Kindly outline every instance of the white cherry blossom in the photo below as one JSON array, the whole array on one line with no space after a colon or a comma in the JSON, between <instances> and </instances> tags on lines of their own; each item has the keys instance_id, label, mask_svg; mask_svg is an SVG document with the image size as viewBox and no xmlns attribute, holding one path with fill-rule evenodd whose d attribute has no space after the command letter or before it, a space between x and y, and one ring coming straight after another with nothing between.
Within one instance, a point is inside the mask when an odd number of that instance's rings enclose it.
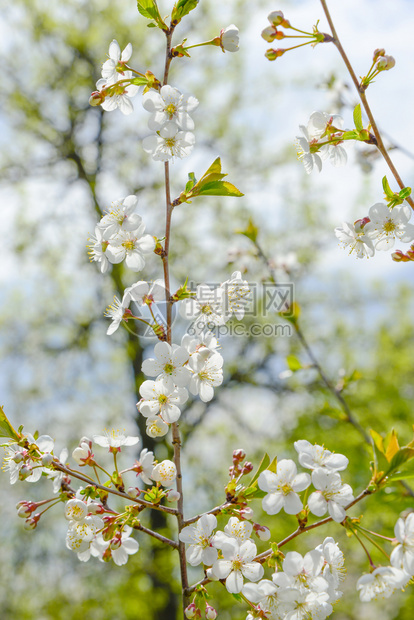
<instances>
[{"instance_id":1,"label":"white cherry blossom","mask_svg":"<svg viewBox=\"0 0 414 620\"><path fill-rule=\"evenodd\" d=\"M192 566L196 566L202 563L210 567L217 559L217 550L213 545L213 531L217 526L217 520L215 516L210 514L200 516L195 525L191 525L184 528L179 535L179 539L183 542L189 545L186 550L186 556L187 560Z\"/></svg>"},{"instance_id":2,"label":"white cherry blossom","mask_svg":"<svg viewBox=\"0 0 414 620\"><path fill-rule=\"evenodd\" d=\"M334 472L330 472L322 468L317 468L312 473L312 483L317 490L310 495L308 501L308 505L311 513L321 518L328 510L330 516L337 522L342 522L346 515L344 507L354 499L352 489L349 484L343 484L339 473Z\"/></svg>"},{"instance_id":3,"label":"white cherry blossom","mask_svg":"<svg viewBox=\"0 0 414 620\"><path fill-rule=\"evenodd\" d=\"M219 559L214 562L212 569L218 579L226 579L225 584L229 593L237 593L241 592L244 583L243 578L255 582L259 580L263 577L264 571L263 567L260 563L253 561L258 552L255 544L249 540L246 541L241 544L235 539L229 539L222 547L223 559Z\"/></svg>"},{"instance_id":4,"label":"white cherry blossom","mask_svg":"<svg viewBox=\"0 0 414 620\"><path fill-rule=\"evenodd\" d=\"M123 432L119 430L112 429L109 431L105 430L105 435L93 435L93 441L100 446L109 448L109 451L120 451L121 446L125 446L127 447L135 445L139 442L139 437L135 436L126 436Z\"/></svg>"},{"instance_id":5,"label":"white cherry blossom","mask_svg":"<svg viewBox=\"0 0 414 620\"><path fill-rule=\"evenodd\" d=\"M154 455L152 451L148 451L145 447L141 452L136 462L135 463L134 470L144 483L148 485L152 485L152 473L155 465L154 460Z\"/></svg>"},{"instance_id":6,"label":"white cherry blossom","mask_svg":"<svg viewBox=\"0 0 414 620\"><path fill-rule=\"evenodd\" d=\"M124 73L118 63L126 63L130 58L132 54L132 46L129 42L122 52L117 41L115 39L110 43L109 50L109 59L103 63L101 75L108 85L116 83ZM118 67L120 71L117 70Z\"/></svg>"},{"instance_id":7,"label":"white cherry blossom","mask_svg":"<svg viewBox=\"0 0 414 620\"><path fill-rule=\"evenodd\" d=\"M109 542L107 549L105 553L110 555L117 566L121 566L127 563L129 555L135 554L139 550L139 545L137 541L130 537L132 530L131 526L124 526L122 532L123 533L117 533Z\"/></svg>"},{"instance_id":8,"label":"white cherry blossom","mask_svg":"<svg viewBox=\"0 0 414 620\"><path fill-rule=\"evenodd\" d=\"M392 552L390 558L392 566L396 568L402 569L410 575L414 575L414 512L410 512L406 518L400 518L398 519L394 529L396 540L399 542Z\"/></svg>"},{"instance_id":9,"label":"white cherry blossom","mask_svg":"<svg viewBox=\"0 0 414 620\"><path fill-rule=\"evenodd\" d=\"M164 378L172 380L177 387L185 387L188 383L191 377L191 372L188 367L184 367L189 358L189 352L184 348L177 345L171 345L165 342L160 342L155 345L154 350L155 358L147 359L143 361L142 368L143 373L150 376L158 376L159 379Z\"/></svg>"},{"instance_id":10,"label":"white cherry blossom","mask_svg":"<svg viewBox=\"0 0 414 620\"><path fill-rule=\"evenodd\" d=\"M230 518L227 524L224 528L224 532L220 531L217 532L214 538L214 546L219 548L230 539L236 539L240 544L250 539L254 525L250 522L245 520L240 520L236 517L230 517Z\"/></svg>"},{"instance_id":11,"label":"white cherry blossom","mask_svg":"<svg viewBox=\"0 0 414 620\"><path fill-rule=\"evenodd\" d=\"M115 295L114 297L113 304L107 307L103 315L111 319L111 323L106 331L107 335L112 335L119 327L124 317L127 307L124 303L124 301L119 300Z\"/></svg>"},{"instance_id":12,"label":"white cherry blossom","mask_svg":"<svg viewBox=\"0 0 414 620\"><path fill-rule=\"evenodd\" d=\"M233 24L232 24L221 30L220 35L220 45L223 51L236 52L239 50L239 29Z\"/></svg>"},{"instance_id":13,"label":"white cherry blossom","mask_svg":"<svg viewBox=\"0 0 414 620\"><path fill-rule=\"evenodd\" d=\"M146 431L147 435L153 438L161 437L166 435L170 426L159 416L149 416L146 420Z\"/></svg>"},{"instance_id":14,"label":"white cherry blossom","mask_svg":"<svg viewBox=\"0 0 414 620\"><path fill-rule=\"evenodd\" d=\"M310 485L311 479L309 474L303 473L297 474L297 467L293 460L287 459L283 459L277 463L277 469L276 473L266 470L261 473L258 479L258 484L259 488L267 493L262 502L263 508L267 514L273 515L278 513L283 507L287 514L298 514L303 508L302 502L297 493L303 491Z\"/></svg>"},{"instance_id":15,"label":"white cherry blossom","mask_svg":"<svg viewBox=\"0 0 414 620\"><path fill-rule=\"evenodd\" d=\"M188 391L184 388L177 388L171 380L163 378L156 381L147 380L142 383L139 389L140 394L142 398L137 405L138 409L145 417L154 416L159 413L164 421L169 424L175 422L180 418L181 412L179 406L185 403L188 398Z\"/></svg>"},{"instance_id":16,"label":"white cherry blossom","mask_svg":"<svg viewBox=\"0 0 414 620\"><path fill-rule=\"evenodd\" d=\"M404 203L391 209L385 203L377 203L369 209L369 217L370 221L364 226L364 233L374 240L376 250L387 250L393 247L396 238L402 242L411 242L414 238L414 225L408 223L411 217L412 211L408 204Z\"/></svg>"},{"instance_id":17,"label":"white cherry blossom","mask_svg":"<svg viewBox=\"0 0 414 620\"><path fill-rule=\"evenodd\" d=\"M223 357L217 352L211 353L210 349L202 349L201 351L192 355L189 363L194 373L191 379L189 387L191 394L198 395L203 402L208 402L214 397L214 387L220 386L223 381Z\"/></svg>"},{"instance_id":18,"label":"white cherry blossom","mask_svg":"<svg viewBox=\"0 0 414 620\"><path fill-rule=\"evenodd\" d=\"M228 317L234 314L237 319L240 320L244 318L245 309L251 294L249 287L248 282L242 278L240 271L235 271L228 280L221 284L220 287L224 292L223 298L224 306L224 314Z\"/></svg>"},{"instance_id":19,"label":"white cherry blossom","mask_svg":"<svg viewBox=\"0 0 414 620\"><path fill-rule=\"evenodd\" d=\"M191 132L194 128L194 122L188 113L195 110L199 103L195 97L183 95L179 90L169 85L165 85L161 87L160 92L153 90L148 91L143 97L143 107L152 114L148 122L149 128L155 131L161 129L167 122L172 121L182 130Z\"/></svg>"},{"instance_id":20,"label":"white cherry blossom","mask_svg":"<svg viewBox=\"0 0 414 620\"><path fill-rule=\"evenodd\" d=\"M344 222L341 227L335 228L335 234L341 243L343 248L349 248L349 252L350 254L354 252L358 258L371 257L375 255L375 249L371 238L366 233L366 227L368 224L362 229L358 226L353 225L348 222Z\"/></svg>"},{"instance_id":21,"label":"white cherry blossom","mask_svg":"<svg viewBox=\"0 0 414 620\"><path fill-rule=\"evenodd\" d=\"M155 161L167 161L175 157L177 157L181 159L190 155L195 143L195 138L194 134L188 131L184 131L180 130L177 124L172 121L168 121L156 134L144 138L142 145L145 151L151 154Z\"/></svg>"},{"instance_id":22,"label":"white cherry blossom","mask_svg":"<svg viewBox=\"0 0 414 620\"><path fill-rule=\"evenodd\" d=\"M192 328L197 332L201 332L209 325L224 325L226 321L225 312L225 289L221 287L212 288L205 284L197 286L195 297L187 299L180 305L180 315L187 319L193 321Z\"/></svg>"},{"instance_id":23,"label":"white cherry blossom","mask_svg":"<svg viewBox=\"0 0 414 620\"><path fill-rule=\"evenodd\" d=\"M409 576L401 570L390 566L379 566L371 573L362 575L358 580L356 587L359 592L361 601L367 602L377 598L389 598L395 590L404 587L409 578Z\"/></svg>"},{"instance_id":24,"label":"white cherry blossom","mask_svg":"<svg viewBox=\"0 0 414 620\"><path fill-rule=\"evenodd\" d=\"M294 443L294 447L298 454L298 459L301 466L312 470L321 467L325 468L331 471L339 471L344 470L348 466L349 460L344 455L333 453L318 444L313 445L306 440L300 440L295 442Z\"/></svg>"},{"instance_id":25,"label":"white cherry blossom","mask_svg":"<svg viewBox=\"0 0 414 620\"><path fill-rule=\"evenodd\" d=\"M122 231L126 231L130 232L138 229L142 222L142 217L134 212L138 203L137 197L133 195L129 195L124 199L120 198L112 203L110 208L106 209L107 213L103 216L98 224L98 228L102 230L103 240L109 240L116 234Z\"/></svg>"},{"instance_id":26,"label":"white cherry blossom","mask_svg":"<svg viewBox=\"0 0 414 620\"><path fill-rule=\"evenodd\" d=\"M106 256L111 263L116 264L125 260L127 266L133 271L141 271L145 266L145 255L152 253L155 248L155 238L148 234L144 234L145 230L145 224L141 223L139 227L133 231L122 231L112 239L106 250Z\"/></svg>"},{"instance_id":27,"label":"white cherry blossom","mask_svg":"<svg viewBox=\"0 0 414 620\"><path fill-rule=\"evenodd\" d=\"M119 108L124 115L128 115L132 113L134 108L130 99L134 97L139 91L139 86L130 83L134 76L131 71L125 71L123 75L119 74L118 81L113 84L108 83L106 79L101 79L97 81L96 86L99 93L109 87L111 91L100 104L105 111L113 111Z\"/></svg>"},{"instance_id":28,"label":"white cherry blossom","mask_svg":"<svg viewBox=\"0 0 414 620\"><path fill-rule=\"evenodd\" d=\"M154 481L159 482L164 486L168 487L172 486L176 478L177 470L175 464L170 460L166 459L161 462L155 466L152 473L152 477Z\"/></svg>"},{"instance_id":29,"label":"white cherry blossom","mask_svg":"<svg viewBox=\"0 0 414 620\"><path fill-rule=\"evenodd\" d=\"M108 271L110 263L106 255L106 250L110 242L103 239L103 231L99 228L98 224L95 229L95 236L91 236L88 240L92 243L86 247L90 248L88 252L91 263L94 261L100 263L101 273L105 273Z\"/></svg>"}]
</instances>

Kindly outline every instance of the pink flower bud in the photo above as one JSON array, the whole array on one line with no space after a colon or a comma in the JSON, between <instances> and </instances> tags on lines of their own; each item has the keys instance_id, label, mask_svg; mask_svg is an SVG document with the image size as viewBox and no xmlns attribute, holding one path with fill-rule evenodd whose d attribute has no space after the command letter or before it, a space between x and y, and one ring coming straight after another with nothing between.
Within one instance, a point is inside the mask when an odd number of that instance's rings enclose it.
<instances>
[{"instance_id":1,"label":"pink flower bud","mask_svg":"<svg viewBox=\"0 0 414 620\"><path fill-rule=\"evenodd\" d=\"M368 222L370 222L370 218L366 217L357 220L354 222L355 230L358 233L363 231L363 229Z\"/></svg>"},{"instance_id":2,"label":"pink flower bud","mask_svg":"<svg viewBox=\"0 0 414 620\"><path fill-rule=\"evenodd\" d=\"M392 69L395 65L395 59L391 56L384 56L379 59L376 65L377 70L379 71Z\"/></svg>"},{"instance_id":3,"label":"pink flower bud","mask_svg":"<svg viewBox=\"0 0 414 620\"><path fill-rule=\"evenodd\" d=\"M206 619L211 620L215 620L217 617L217 611L207 603L206 604L205 615Z\"/></svg>"},{"instance_id":4,"label":"pink flower bud","mask_svg":"<svg viewBox=\"0 0 414 620\"><path fill-rule=\"evenodd\" d=\"M251 508L246 506L240 510L240 517L241 519L250 520L252 519L253 515L254 514L252 509Z\"/></svg>"},{"instance_id":5,"label":"pink flower bud","mask_svg":"<svg viewBox=\"0 0 414 620\"><path fill-rule=\"evenodd\" d=\"M403 261L404 257L404 255L402 251L400 250L396 250L391 254L392 258L393 261L398 262L399 262Z\"/></svg>"},{"instance_id":6,"label":"pink flower bud","mask_svg":"<svg viewBox=\"0 0 414 620\"><path fill-rule=\"evenodd\" d=\"M27 519L26 520L24 526L25 530L31 530L36 528L41 515L42 514L38 513Z\"/></svg>"},{"instance_id":7,"label":"pink flower bud","mask_svg":"<svg viewBox=\"0 0 414 620\"><path fill-rule=\"evenodd\" d=\"M243 474L247 474L251 472L253 469L253 464L250 462L246 462L243 467Z\"/></svg>"},{"instance_id":8,"label":"pink flower bud","mask_svg":"<svg viewBox=\"0 0 414 620\"><path fill-rule=\"evenodd\" d=\"M260 540L265 542L269 540L271 534L269 528L265 526L261 526L258 524L254 524L254 529L256 534Z\"/></svg>"},{"instance_id":9,"label":"pink flower bud","mask_svg":"<svg viewBox=\"0 0 414 620\"><path fill-rule=\"evenodd\" d=\"M135 487L129 487L127 490L127 494L133 499L134 499L138 498L141 492L141 491L139 488Z\"/></svg>"},{"instance_id":10,"label":"pink flower bud","mask_svg":"<svg viewBox=\"0 0 414 620\"><path fill-rule=\"evenodd\" d=\"M104 511L105 510L103 506L99 503L95 502L91 502L87 507L88 508L88 512L92 514L102 514Z\"/></svg>"},{"instance_id":11,"label":"pink flower bud","mask_svg":"<svg viewBox=\"0 0 414 620\"><path fill-rule=\"evenodd\" d=\"M184 613L186 617L186 618L191 619L195 617L196 613L196 607L194 603L191 603L185 608Z\"/></svg>"},{"instance_id":12,"label":"pink flower bud","mask_svg":"<svg viewBox=\"0 0 414 620\"><path fill-rule=\"evenodd\" d=\"M233 464L237 465L236 464L244 460L246 456L246 454L244 450L242 449L237 449L233 451Z\"/></svg>"}]
</instances>

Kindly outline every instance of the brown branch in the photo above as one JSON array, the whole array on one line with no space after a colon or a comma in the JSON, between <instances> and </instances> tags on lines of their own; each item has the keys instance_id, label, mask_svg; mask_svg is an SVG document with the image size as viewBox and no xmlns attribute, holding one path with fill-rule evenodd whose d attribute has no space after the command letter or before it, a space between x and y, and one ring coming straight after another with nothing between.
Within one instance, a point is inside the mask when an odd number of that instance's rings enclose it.
<instances>
[{"instance_id":1,"label":"brown branch","mask_svg":"<svg viewBox=\"0 0 414 620\"><path fill-rule=\"evenodd\" d=\"M122 492L102 485L72 469L64 466L61 463L53 461L53 468L65 473L99 489L111 494L116 495L131 502L139 504L148 508L171 514L177 515L177 510L168 507L156 505L153 504L144 500L131 498L128 494Z\"/></svg>"}]
</instances>

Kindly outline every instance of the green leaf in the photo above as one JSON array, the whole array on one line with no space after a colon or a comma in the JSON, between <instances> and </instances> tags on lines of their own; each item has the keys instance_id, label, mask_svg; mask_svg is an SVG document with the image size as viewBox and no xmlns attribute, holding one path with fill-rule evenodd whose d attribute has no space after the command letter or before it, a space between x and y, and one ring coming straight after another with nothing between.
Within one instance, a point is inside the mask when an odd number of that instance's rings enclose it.
<instances>
[{"instance_id":1,"label":"green leaf","mask_svg":"<svg viewBox=\"0 0 414 620\"><path fill-rule=\"evenodd\" d=\"M411 191L412 191L410 187L406 187L399 192L399 197L403 200L404 200L409 196L411 195Z\"/></svg>"},{"instance_id":2,"label":"green leaf","mask_svg":"<svg viewBox=\"0 0 414 620\"><path fill-rule=\"evenodd\" d=\"M287 356L286 361L290 370L294 372L298 370L303 368L302 364L299 359L295 356L294 355L291 355Z\"/></svg>"},{"instance_id":3,"label":"green leaf","mask_svg":"<svg viewBox=\"0 0 414 620\"><path fill-rule=\"evenodd\" d=\"M258 478L261 472L267 469L270 464L270 458L267 453L265 453L261 461L257 470L253 476L248 484L248 488L254 485Z\"/></svg>"},{"instance_id":4,"label":"green leaf","mask_svg":"<svg viewBox=\"0 0 414 620\"><path fill-rule=\"evenodd\" d=\"M15 430L12 426L4 412L2 407L0 405L0 437L5 437L10 438L15 440L19 440L20 436Z\"/></svg>"},{"instance_id":5,"label":"green leaf","mask_svg":"<svg viewBox=\"0 0 414 620\"><path fill-rule=\"evenodd\" d=\"M199 1L200 0L179 0L174 7L171 16L171 20L173 23L177 23L186 15L192 10L195 9Z\"/></svg>"},{"instance_id":6,"label":"green leaf","mask_svg":"<svg viewBox=\"0 0 414 620\"><path fill-rule=\"evenodd\" d=\"M385 452L385 456L388 462L391 462L393 458L397 453L400 449L398 440L397 435L393 428L387 436L384 442Z\"/></svg>"},{"instance_id":7,"label":"green leaf","mask_svg":"<svg viewBox=\"0 0 414 620\"><path fill-rule=\"evenodd\" d=\"M394 197L394 191L393 193L390 187L386 176L384 176L382 180L383 189L385 194L386 198L393 199Z\"/></svg>"},{"instance_id":8,"label":"green leaf","mask_svg":"<svg viewBox=\"0 0 414 620\"><path fill-rule=\"evenodd\" d=\"M370 434L372 438L377 449L383 454L385 454L384 446L384 442L383 438L379 433L372 429L370 429Z\"/></svg>"},{"instance_id":9,"label":"green leaf","mask_svg":"<svg viewBox=\"0 0 414 620\"><path fill-rule=\"evenodd\" d=\"M236 601L240 603L244 603L245 602L241 595L239 594L232 593L232 595Z\"/></svg>"},{"instance_id":10,"label":"green leaf","mask_svg":"<svg viewBox=\"0 0 414 620\"><path fill-rule=\"evenodd\" d=\"M202 177L201 177L200 181L202 181L207 175L215 173L221 173L221 161L219 157L218 157L208 169Z\"/></svg>"},{"instance_id":11,"label":"green leaf","mask_svg":"<svg viewBox=\"0 0 414 620\"><path fill-rule=\"evenodd\" d=\"M397 471L403 464L414 458L414 449L409 447L402 447L395 453L390 461L389 468L385 475L390 475L393 471Z\"/></svg>"},{"instance_id":12,"label":"green leaf","mask_svg":"<svg viewBox=\"0 0 414 620\"><path fill-rule=\"evenodd\" d=\"M227 196L240 197L245 195L232 184L226 181L215 181L210 183L206 183L198 192L197 195Z\"/></svg>"},{"instance_id":13,"label":"green leaf","mask_svg":"<svg viewBox=\"0 0 414 620\"><path fill-rule=\"evenodd\" d=\"M362 118L361 105L359 104L358 103L354 109L353 116L355 126L358 132L362 132L363 128Z\"/></svg>"},{"instance_id":14,"label":"green leaf","mask_svg":"<svg viewBox=\"0 0 414 620\"><path fill-rule=\"evenodd\" d=\"M160 16L155 0L138 0L137 4L140 14L149 19L156 19Z\"/></svg>"},{"instance_id":15,"label":"green leaf","mask_svg":"<svg viewBox=\"0 0 414 620\"><path fill-rule=\"evenodd\" d=\"M236 233L241 234L245 236L250 239L253 243L256 243L257 238L259 231L258 227L254 224L253 220L250 217L247 227L243 230L237 230Z\"/></svg>"},{"instance_id":16,"label":"green leaf","mask_svg":"<svg viewBox=\"0 0 414 620\"><path fill-rule=\"evenodd\" d=\"M188 177L189 179L186 185L185 190L186 193L190 192L191 190L197 182L196 179L194 172L192 172L188 174Z\"/></svg>"},{"instance_id":17,"label":"green leaf","mask_svg":"<svg viewBox=\"0 0 414 620\"><path fill-rule=\"evenodd\" d=\"M148 83L148 79L144 76L136 76L138 77L134 77L131 81L131 84L138 85L138 86L143 85L147 85ZM155 26L154 23L153 25Z\"/></svg>"},{"instance_id":18,"label":"green leaf","mask_svg":"<svg viewBox=\"0 0 414 620\"><path fill-rule=\"evenodd\" d=\"M388 477L390 482L394 481L405 480L414 478L414 469L410 468L405 471L396 473L394 474L390 474Z\"/></svg>"}]
</instances>

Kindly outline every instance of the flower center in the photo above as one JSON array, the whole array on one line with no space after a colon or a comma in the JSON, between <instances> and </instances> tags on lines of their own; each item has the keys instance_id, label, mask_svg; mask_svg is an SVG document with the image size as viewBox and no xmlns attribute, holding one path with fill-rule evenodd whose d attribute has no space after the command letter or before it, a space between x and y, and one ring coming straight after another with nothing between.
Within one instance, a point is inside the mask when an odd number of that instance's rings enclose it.
<instances>
[{"instance_id":1,"label":"flower center","mask_svg":"<svg viewBox=\"0 0 414 620\"><path fill-rule=\"evenodd\" d=\"M389 234L395 231L396 227L395 223L391 220L388 220L384 223L383 228L383 229L386 234Z\"/></svg>"},{"instance_id":2,"label":"flower center","mask_svg":"<svg viewBox=\"0 0 414 620\"><path fill-rule=\"evenodd\" d=\"M127 251L132 251L135 247L135 241L134 239L130 239L123 242L122 245L125 249Z\"/></svg>"},{"instance_id":3,"label":"flower center","mask_svg":"<svg viewBox=\"0 0 414 620\"><path fill-rule=\"evenodd\" d=\"M166 146L172 149L175 145L175 138L165 138L165 142Z\"/></svg>"},{"instance_id":4,"label":"flower center","mask_svg":"<svg viewBox=\"0 0 414 620\"><path fill-rule=\"evenodd\" d=\"M164 372L167 374L172 374L175 369L175 367L171 364L166 364L164 368Z\"/></svg>"},{"instance_id":5,"label":"flower center","mask_svg":"<svg viewBox=\"0 0 414 620\"><path fill-rule=\"evenodd\" d=\"M281 486L279 490L284 494L282 495L287 495L291 493L292 491L292 490L291 486L287 483L286 483L282 486Z\"/></svg>"},{"instance_id":6,"label":"flower center","mask_svg":"<svg viewBox=\"0 0 414 620\"><path fill-rule=\"evenodd\" d=\"M243 564L241 560L234 560L232 563L233 570L238 571L240 570Z\"/></svg>"},{"instance_id":7,"label":"flower center","mask_svg":"<svg viewBox=\"0 0 414 620\"><path fill-rule=\"evenodd\" d=\"M160 395L158 399L160 404L164 404L168 401L168 397L165 395Z\"/></svg>"},{"instance_id":8,"label":"flower center","mask_svg":"<svg viewBox=\"0 0 414 620\"><path fill-rule=\"evenodd\" d=\"M171 119L174 114L175 114L176 110L176 108L174 104L170 103L170 104L166 106L165 111L168 114Z\"/></svg>"},{"instance_id":9,"label":"flower center","mask_svg":"<svg viewBox=\"0 0 414 620\"><path fill-rule=\"evenodd\" d=\"M210 305L204 305L203 307L202 305L201 312L204 314L210 315L212 314L212 310Z\"/></svg>"}]
</instances>

